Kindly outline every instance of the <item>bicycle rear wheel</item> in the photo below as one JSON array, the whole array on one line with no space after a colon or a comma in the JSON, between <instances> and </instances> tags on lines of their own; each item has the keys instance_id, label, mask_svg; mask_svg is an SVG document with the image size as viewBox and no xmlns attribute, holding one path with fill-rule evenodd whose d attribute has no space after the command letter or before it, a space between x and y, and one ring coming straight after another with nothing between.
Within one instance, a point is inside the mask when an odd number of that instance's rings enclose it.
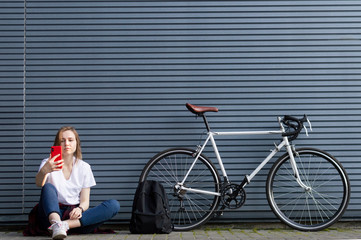
<instances>
[{"instance_id":1,"label":"bicycle rear wheel","mask_svg":"<svg viewBox=\"0 0 361 240\"><path fill-rule=\"evenodd\" d=\"M350 185L348 177L344 169L338 161L331 155L321 150L308 148L297 149L295 157L300 177L303 183L311 189L305 190L297 182L290 163L288 154L281 156L274 164L269 173L266 188L268 201L273 211L278 218L291 227L303 231L316 231L324 229L332 225L342 216L348 205L350 194Z\"/></svg>"},{"instance_id":2,"label":"bicycle rear wheel","mask_svg":"<svg viewBox=\"0 0 361 240\"><path fill-rule=\"evenodd\" d=\"M140 178L140 182L146 180L155 180L162 183L167 193L170 209L172 222L174 225L174 230L186 231L199 226L204 223L213 216L213 212L217 209L220 199L219 195L212 195L178 189L187 172L190 168L195 158L195 151L187 149L170 149L158 154L150 160L144 168ZM220 177L215 167L204 155L200 155L192 170L189 174L183 186L189 188L219 193L220 189Z\"/></svg>"}]
</instances>

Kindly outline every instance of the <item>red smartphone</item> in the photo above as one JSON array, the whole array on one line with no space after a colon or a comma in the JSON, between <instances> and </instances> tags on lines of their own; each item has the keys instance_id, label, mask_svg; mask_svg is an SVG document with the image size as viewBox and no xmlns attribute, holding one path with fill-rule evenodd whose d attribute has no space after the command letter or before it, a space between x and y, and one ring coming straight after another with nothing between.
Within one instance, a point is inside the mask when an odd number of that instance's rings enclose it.
<instances>
[{"instance_id":1,"label":"red smartphone","mask_svg":"<svg viewBox=\"0 0 361 240\"><path fill-rule=\"evenodd\" d=\"M58 161L62 159L62 150L61 146L52 146L51 149L51 158L52 158L57 155L60 154L54 161Z\"/></svg>"}]
</instances>

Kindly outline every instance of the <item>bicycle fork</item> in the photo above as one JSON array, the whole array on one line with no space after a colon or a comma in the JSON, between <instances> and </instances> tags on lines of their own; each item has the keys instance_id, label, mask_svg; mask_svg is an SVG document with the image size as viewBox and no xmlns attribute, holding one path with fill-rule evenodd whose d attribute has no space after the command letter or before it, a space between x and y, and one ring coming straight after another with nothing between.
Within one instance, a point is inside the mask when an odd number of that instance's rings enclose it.
<instances>
[{"instance_id":1,"label":"bicycle fork","mask_svg":"<svg viewBox=\"0 0 361 240\"><path fill-rule=\"evenodd\" d=\"M287 137L283 137L283 141L285 142L285 146L290 158L290 162L294 175L295 178L297 182L306 192L309 192L313 189L305 184L304 184L300 177L300 173L299 173L296 161L294 155L297 155L297 153L294 148L295 147L291 146L289 142Z\"/></svg>"}]
</instances>

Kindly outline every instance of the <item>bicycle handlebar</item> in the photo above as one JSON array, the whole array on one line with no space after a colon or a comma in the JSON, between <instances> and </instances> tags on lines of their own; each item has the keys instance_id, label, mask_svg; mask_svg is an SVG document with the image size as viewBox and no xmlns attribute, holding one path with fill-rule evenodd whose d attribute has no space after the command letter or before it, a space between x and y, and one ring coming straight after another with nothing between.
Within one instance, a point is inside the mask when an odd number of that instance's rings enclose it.
<instances>
[{"instance_id":1,"label":"bicycle handlebar","mask_svg":"<svg viewBox=\"0 0 361 240\"><path fill-rule=\"evenodd\" d=\"M304 127L303 123L306 122L310 122L305 114L304 117L299 119L300 118L292 117L294 116L285 115L283 119L281 121L283 124L295 130L294 131L286 132L285 132L281 135L289 137L289 141L295 140L296 139L303 128ZM295 122L296 124L292 123Z\"/></svg>"}]
</instances>

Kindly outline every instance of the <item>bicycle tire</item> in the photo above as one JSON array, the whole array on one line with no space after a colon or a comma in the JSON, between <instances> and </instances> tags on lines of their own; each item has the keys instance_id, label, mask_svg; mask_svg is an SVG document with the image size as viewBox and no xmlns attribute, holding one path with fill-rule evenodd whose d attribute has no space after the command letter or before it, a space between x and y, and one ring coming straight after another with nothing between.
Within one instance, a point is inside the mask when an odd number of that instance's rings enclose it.
<instances>
[{"instance_id":1,"label":"bicycle tire","mask_svg":"<svg viewBox=\"0 0 361 240\"><path fill-rule=\"evenodd\" d=\"M174 226L174 231L185 231L193 229L205 223L212 217L220 202L220 196L182 191L177 190L176 186L183 178L187 172L195 158L195 151L188 149L179 148L166 150L156 155L147 163L142 172L140 178L140 182L147 180L155 180L162 183L167 193L170 209L172 222ZM184 184L186 187L216 192L220 193L220 177L218 172L212 162L203 155L200 156Z\"/></svg>"},{"instance_id":2,"label":"bicycle tire","mask_svg":"<svg viewBox=\"0 0 361 240\"><path fill-rule=\"evenodd\" d=\"M350 197L350 183L346 172L338 160L328 153L314 148L304 148L300 149L296 149L295 157L300 177L304 184L312 188L308 191L300 187L295 178L293 172L289 159L289 155L285 154L278 159L274 164L269 173L266 185L267 197L270 206L277 217L286 224L295 229L303 231L318 231L326 228L337 222L342 216L348 205Z\"/></svg>"}]
</instances>

